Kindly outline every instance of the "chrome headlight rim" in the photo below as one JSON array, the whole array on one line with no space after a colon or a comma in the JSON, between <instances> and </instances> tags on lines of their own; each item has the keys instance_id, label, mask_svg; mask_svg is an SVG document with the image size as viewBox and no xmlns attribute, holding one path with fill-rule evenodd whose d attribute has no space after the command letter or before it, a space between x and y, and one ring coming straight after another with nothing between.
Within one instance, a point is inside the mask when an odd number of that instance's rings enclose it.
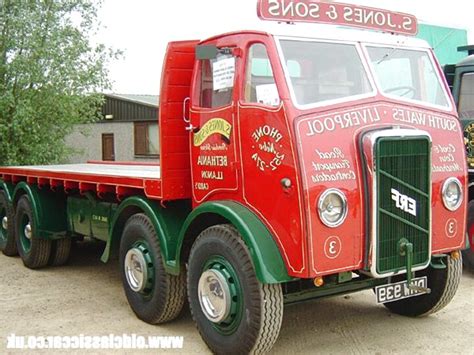
<instances>
[{"instance_id":1,"label":"chrome headlight rim","mask_svg":"<svg viewBox=\"0 0 474 355\"><path fill-rule=\"evenodd\" d=\"M338 227L344 223L348 214L348 207L346 195L340 190L336 188L329 188L322 193L319 198L317 208L319 217L322 223L328 227L334 228ZM342 200L342 204L343 210L340 217L336 222L332 222L328 221L324 218L322 213L323 211L323 204L325 200L330 194L334 194L338 196Z\"/></svg>"},{"instance_id":2,"label":"chrome headlight rim","mask_svg":"<svg viewBox=\"0 0 474 355\"><path fill-rule=\"evenodd\" d=\"M450 211L456 211L461 205L463 201L463 192L461 183L458 178L454 177L450 177L444 181L442 188L442 198L444 206ZM447 191L448 188L451 183L455 183L457 186L459 190L459 198L456 204L452 206L449 205L446 199L446 195Z\"/></svg>"}]
</instances>

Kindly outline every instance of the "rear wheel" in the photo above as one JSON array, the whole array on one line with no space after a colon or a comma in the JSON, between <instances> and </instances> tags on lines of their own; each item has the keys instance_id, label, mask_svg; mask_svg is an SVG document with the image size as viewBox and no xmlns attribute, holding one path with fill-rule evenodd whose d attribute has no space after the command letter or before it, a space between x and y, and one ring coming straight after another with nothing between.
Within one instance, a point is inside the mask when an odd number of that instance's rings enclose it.
<instances>
[{"instance_id":1,"label":"rear wheel","mask_svg":"<svg viewBox=\"0 0 474 355\"><path fill-rule=\"evenodd\" d=\"M470 244L470 248L462 251L464 265L474 271L474 200L469 202L468 208L467 225L467 232Z\"/></svg>"},{"instance_id":2,"label":"rear wheel","mask_svg":"<svg viewBox=\"0 0 474 355\"><path fill-rule=\"evenodd\" d=\"M243 353L263 353L269 351L277 339L281 325L283 313L283 298L280 284L261 284L256 277L249 251L236 229L229 225L217 225L209 228L202 232L193 245L189 259L188 278L188 298L192 315L202 337L210 349L216 354Z\"/></svg>"},{"instance_id":3,"label":"rear wheel","mask_svg":"<svg viewBox=\"0 0 474 355\"><path fill-rule=\"evenodd\" d=\"M19 199L16 210L15 217L15 232L17 248L21 258L25 266L32 269L35 269L47 266L51 251L51 240L42 239L37 237L36 222L33 217L33 213L30 201L28 197L25 195Z\"/></svg>"},{"instance_id":4,"label":"rear wheel","mask_svg":"<svg viewBox=\"0 0 474 355\"><path fill-rule=\"evenodd\" d=\"M438 311L445 307L453 298L457 290L462 274L462 258L460 253L458 258L454 258L448 255L446 259L446 268L442 269L436 269L431 267L416 273L416 277L427 276L428 286L431 290L431 294L426 294L384 304L389 310L400 315L416 317L429 315Z\"/></svg>"},{"instance_id":5,"label":"rear wheel","mask_svg":"<svg viewBox=\"0 0 474 355\"><path fill-rule=\"evenodd\" d=\"M156 232L149 218L143 214L136 214L127 221L122 236L120 247L120 263L123 286L129 303L136 316L149 324L159 324L175 319L181 311L185 300L185 272L183 271L177 276L166 273Z\"/></svg>"},{"instance_id":6,"label":"rear wheel","mask_svg":"<svg viewBox=\"0 0 474 355\"><path fill-rule=\"evenodd\" d=\"M69 259L72 243L72 239L68 237L63 239L56 240L53 242L51 254L49 262L49 265L54 266L60 266L66 264Z\"/></svg>"},{"instance_id":7,"label":"rear wheel","mask_svg":"<svg viewBox=\"0 0 474 355\"><path fill-rule=\"evenodd\" d=\"M4 191L0 191L0 251L2 251L4 255L10 256L14 256L18 255L18 252L15 239L14 226L14 216L13 209Z\"/></svg>"}]
</instances>

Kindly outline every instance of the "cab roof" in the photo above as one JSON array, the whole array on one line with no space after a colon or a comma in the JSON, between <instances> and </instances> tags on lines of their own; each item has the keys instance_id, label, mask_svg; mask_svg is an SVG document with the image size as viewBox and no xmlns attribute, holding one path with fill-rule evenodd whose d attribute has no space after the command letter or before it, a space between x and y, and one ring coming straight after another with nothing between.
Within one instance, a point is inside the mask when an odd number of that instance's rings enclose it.
<instances>
[{"instance_id":1,"label":"cab roof","mask_svg":"<svg viewBox=\"0 0 474 355\"><path fill-rule=\"evenodd\" d=\"M242 34L256 34L277 37L289 37L328 40L382 44L397 46L401 46L421 48L430 48L430 45L425 41L419 38L381 32L371 30L355 29L340 26L305 23L300 23L292 24L272 22L262 22L262 24L245 30L231 29L223 34L211 37L201 42L204 43L231 35Z\"/></svg>"}]
</instances>

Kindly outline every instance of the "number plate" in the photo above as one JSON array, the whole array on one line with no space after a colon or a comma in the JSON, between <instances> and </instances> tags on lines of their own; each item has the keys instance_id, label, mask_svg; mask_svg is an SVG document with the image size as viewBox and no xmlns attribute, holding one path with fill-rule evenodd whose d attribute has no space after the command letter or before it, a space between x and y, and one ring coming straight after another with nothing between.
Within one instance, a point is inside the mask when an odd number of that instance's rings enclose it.
<instances>
[{"instance_id":1,"label":"number plate","mask_svg":"<svg viewBox=\"0 0 474 355\"><path fill-rule=\"evenodd\" d=\"M391 302L407 298L424 294L424 292L417 291L413 290L409 290L406 280L400 282L379 286L375 288L377 303L384 303ZM418 286L422 287L427 288L427 277L421 277L412 279L412 283Z\"/></svg>"}]
</instances>

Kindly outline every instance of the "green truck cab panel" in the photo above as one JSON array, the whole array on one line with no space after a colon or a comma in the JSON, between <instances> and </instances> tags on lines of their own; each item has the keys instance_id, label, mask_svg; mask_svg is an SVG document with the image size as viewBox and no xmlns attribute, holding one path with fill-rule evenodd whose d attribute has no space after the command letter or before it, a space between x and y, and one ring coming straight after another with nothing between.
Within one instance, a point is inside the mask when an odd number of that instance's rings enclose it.
<instances>
[{"instance_id":1,"label":"green truck cab panel","mask_svg":"<svg viewBox=\"0 0 474 355\"><path fill-rule=\"evenodd\" d=\"M189 201L179 201L167 202L165 206L161 205L159 201L154 201L141 196L134 196L126 199L120 204L111 218L109 225L110 230L107 245L101 258L102 262L107 262L111 256L111 252L117 248L127 219L132 215L138 213L143 213L149 217L157 233L161 249L166 271L173 274L179 273L179 267L176 268L174 260L175 257L179 234L186 218L192 210Z\"/></svg>"},{"instance_id":2,"label":"green truck cab panel","mask_svg":"<svg viewBox=\"0 0 474 355\"><path fill-rule=\"evenodd\" d=\"M65 196L59 192L53 192L39 189L36 185L29 185L25 182L20 182L15 187L12 197L13 206L16 206L16 204L22 195L26 194L30 199L35 224L37 227L37 232L36 236L40 238L51 239L56 239L63 238L67 231L66 200Z\"/></svg>"},{"instance_id":3,"label":"green truck cab panel","mask_svg":"<svg viewBox=\"0 0 474 355\"><path fill-rule=\"evenodd\" d=\"M226 220L238 230L249 249L256 273L259 281L266 284L287 282L294 279L288 275L287 270L279 250L271 234L266 227L256 215L246 207L238 203L230 201L213 201L207 202L194 209L186 219L179 238L177 253L175 258L176 262L172 266L176 269L180 264L180 258L183 244L186 237L191 237L193 223L206 216L213 215L217 215Z\"/></svg>"}]
</instances>

